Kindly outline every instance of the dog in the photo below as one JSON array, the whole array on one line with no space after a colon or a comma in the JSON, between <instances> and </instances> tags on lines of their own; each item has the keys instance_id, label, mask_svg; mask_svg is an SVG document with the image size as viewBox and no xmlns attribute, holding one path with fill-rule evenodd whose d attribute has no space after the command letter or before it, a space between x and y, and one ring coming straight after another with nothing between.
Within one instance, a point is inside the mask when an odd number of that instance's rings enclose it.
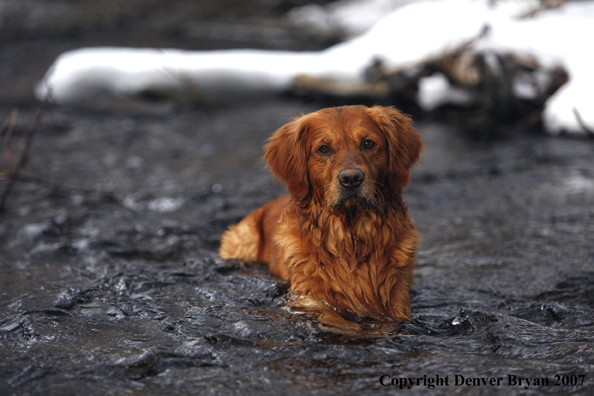
<instances>
[{"instance_id":1,"label":"dog","mask_svg":"<svg viewBox=\"0 0 594 396\"><path fill-rule=\"evenodd\" d=\"M286 184L290 196L282 196L255 210L236 225L230 227L221 237L220 256L225 259L233 258L245 261L265 261L272 273L290 282L291 294L307 298L312 306L328 308L347 320L357 322L367 318L388 321L406 321L410 314L409 289L413 279L413 270L419 235L402 198L402 191L410 179L410 169L419 159L423 146L422 138L414 128L410 117L391 107L357 105L329 108L295 118L274 133L266 144L264 158L272 173Z\"/></svg>"}]
</instances>

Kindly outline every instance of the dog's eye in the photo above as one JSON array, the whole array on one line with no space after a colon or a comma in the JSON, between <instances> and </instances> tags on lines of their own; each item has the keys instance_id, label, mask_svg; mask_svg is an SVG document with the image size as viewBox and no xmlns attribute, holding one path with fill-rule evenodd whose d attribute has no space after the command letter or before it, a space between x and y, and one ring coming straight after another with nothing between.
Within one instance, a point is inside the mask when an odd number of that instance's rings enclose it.
<instances>
[{"instance_id":1,"label":"dog's eye","mask_svg":"<svg viewBox=\"0 0 594 396\"><path fill-rule=\"evenodd\" d=\"M330 150L329 146L323 145L318 148L318 152L319 152L323 154L325 154L329 152Z\"/></svg>"},{"instance_id":2,"label":"dog's eye","mask_svg":"<svg viewBox=\"0 0 594 396\"><path fill-rule=\"evenodd\" d=\"M364 143L364 147L368 149L374 148L375 144L374 142L370 140L366 140Z\"/></svg>"}]
</instances>

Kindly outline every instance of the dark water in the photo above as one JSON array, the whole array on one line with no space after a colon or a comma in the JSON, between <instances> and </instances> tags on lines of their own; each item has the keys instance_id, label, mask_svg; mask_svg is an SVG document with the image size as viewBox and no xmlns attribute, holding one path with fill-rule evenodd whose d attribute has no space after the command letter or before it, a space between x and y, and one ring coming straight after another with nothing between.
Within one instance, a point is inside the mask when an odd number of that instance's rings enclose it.
<instances>
[{"instance_id":1,"label":"dark water","mask_svg":"<svg viewBox=\"0 0 594 396\"><path fill-rule=\"evenodd\" d=\"M159 108L121 112L97 112L53 109L46 117L33 146L28 172L60 184L59 190L36 183L19 183L0 219L0 395L331 394L573 394L594 395L594 149L594 141L521 134L495 141L474 141L456 127L419 122L428 149L405 196L422 236L412 292L412 317L410 322L369 334L343 335L323 331L312 318L283 310L287 287L259 267L216 257L221 230L284 190L258 163L264 138L295 115L317 109L317 105L279 101L268 103L221 108L175 111ZM418 379L413 386L399 386L401 379ZM24 121L32 110L21 115Z\"/></svg>"}]
</instances>

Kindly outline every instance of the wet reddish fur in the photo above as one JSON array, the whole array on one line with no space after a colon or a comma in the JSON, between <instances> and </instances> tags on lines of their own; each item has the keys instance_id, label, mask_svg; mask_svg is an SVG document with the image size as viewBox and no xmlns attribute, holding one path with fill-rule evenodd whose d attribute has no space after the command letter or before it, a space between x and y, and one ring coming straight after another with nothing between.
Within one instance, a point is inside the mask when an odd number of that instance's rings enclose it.
<instances>
[{"instance_id":1,"label":"wet reddish fur","mask_svg":"<svg viewBox=\"0 0 594 396\"><path fill-rule=\"evenodd\" d=\"M222 236L221 257L266 261L272 273L291 282L291 292L323 302L344 316L355 315L380 319L407 320L410 313L409 294L418 236L400 193L410 179L409 169L418 160L422 147L420 135L413 128L409 118L393 108L356 106L325 109L297 118L276 131L267 143L265 158L269 167L276 176L286 183L290 196L281 197L257 209ZM337 181L338 172L348 168L360 168L367 176L357 191L362 200L343 200L345 191ZM328 145L332 150L327 156L318 152L319 145ZM375 143L373 150L363 149L362 142L369 139Z\"/></svg>"}]
</instances>

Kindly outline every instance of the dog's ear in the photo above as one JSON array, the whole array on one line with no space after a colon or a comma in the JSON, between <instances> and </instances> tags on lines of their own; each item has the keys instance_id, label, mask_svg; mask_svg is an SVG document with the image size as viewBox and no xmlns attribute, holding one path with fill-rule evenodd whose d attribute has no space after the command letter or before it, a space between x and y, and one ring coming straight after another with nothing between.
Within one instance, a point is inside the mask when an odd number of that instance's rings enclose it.
<instances>
[{"instance_id":1,"label":"dog's ear","mask_svg":"<svg viewBox=\"0 0 594 396\"><path fill-rule=\"evenodd\" d=\"M389 174L390 182L395 184L395 187L402 189L407 185L410 179L410 169L419 159L423 146L421 135L413 127L411 118L392 107L387 107L375 106L367 110L368 114L378 125L385 135L388 142L389 160Z\"/></svg>"},{"instance_id":2,"label":"dog's ear","mask_svg":"<svg viewBox=\"0 0 594 396\"><path fill-rule=\"evenodd\" d=\"M308 193L310 184L307 167L306 142L306 137L309 127L307 121L307 116L301 116L286 124L277 130L269 139L265 149L264 159L274 175L286 183L289 193L300 200L304 199Z\"/></svg>"}]
</instances>

